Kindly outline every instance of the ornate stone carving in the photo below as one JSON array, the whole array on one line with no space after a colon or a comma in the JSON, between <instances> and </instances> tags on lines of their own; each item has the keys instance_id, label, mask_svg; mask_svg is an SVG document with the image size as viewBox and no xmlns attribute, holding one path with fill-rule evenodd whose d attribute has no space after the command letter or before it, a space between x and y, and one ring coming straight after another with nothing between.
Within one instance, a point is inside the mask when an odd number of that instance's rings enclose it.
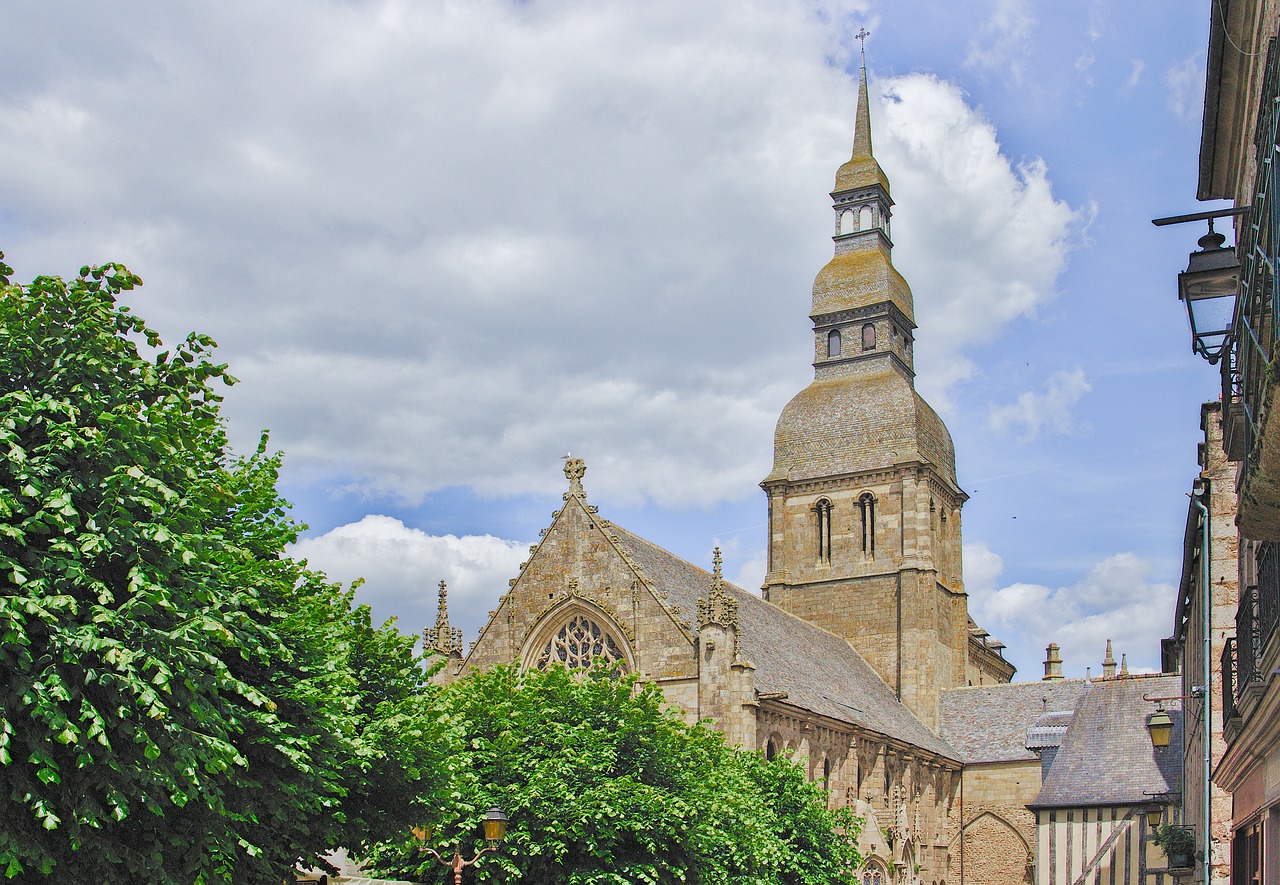
<instances>
[{"instance_id":1,"label":"ornate stone carving","mask_svg":"<svg viewBox=\"0 0 1280 885\"><path fill-rule=\"evenodd\" d=\"M713 557L713 574L709 594L705 599L699 598L697 606L699 629L713 624L728 629L737 630L739 626L738 613L738 603L725 592L722 575L722 557L720 548L716 546Z\"/></svg>"},{"instance_id":2,"label":"ornate stone carving","mask_svg":"<svg viewBox=\"0 0 1280 885\"><path fill-rule=\"evenodd\" d=\"M442 579L439 583L437 617L435 626L424 629L424 641L427 649L436 651L447 656L454 652L461 654L463 647L463 634L461 629L452 627L449 621L447 606L447 584Z\"/></svg>"},{"instance_id":3,"label":"ornate stone carving","mask_svg":"<svg viewBox=\"0 0 1280 885\"><path fill-rule=\"evenodd\" d=\"M586 470L585 460L576 458L566 455L564 473L570 484L569 496L585 498L585 493L581 482Z\"/></svg>"}]
</instances>

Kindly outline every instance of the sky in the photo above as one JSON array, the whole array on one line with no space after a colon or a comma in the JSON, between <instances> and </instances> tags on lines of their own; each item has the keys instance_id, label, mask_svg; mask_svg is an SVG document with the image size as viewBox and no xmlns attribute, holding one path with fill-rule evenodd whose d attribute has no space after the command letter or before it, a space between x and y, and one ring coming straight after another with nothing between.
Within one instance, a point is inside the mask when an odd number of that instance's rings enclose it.
<instances>
[{"instance_id":1,"label":"sky","mask_svg":"<svg viewBox=\"0 0 1280 885\"><path fill-rule=\"evenodd\" d=\"M228 391L224 412L235 449L251 452L264 429L285 458L280 487L307 528L293 552L340 581L366 578L356 598L411 633L434 621L437 581L449 582L451 619L472 641L566 491L562 455L585 458L587 495L605 517L707 568L718 544L730 579L755 591L764 577L765 499L757 485L771 468L773 426L784 404L811 380L810 283L832 252L829 190L852 141L860 28L865 28L875 152L892 184L894 261L915 292L917 387L942 415L955 439L971 615L1005 645L1023 680L1039 678L1046 644L1058 642L1068 676L1098 675L1108 637L1134 670L1159 667L1159 638L1170 635L1201 401L1217 398L1217 372L1193 355L1175 281L1202 230L1194 225L1154 228L1150 219L1217 207L1194 202L1208 22L1208 0L1107 2L800 0L602 0L319 0L97 3L20 0L5 7L0 102L0 247L19 280L120 260L147 281L125 301L170 340L196 330L214 336L239 383Z\"/></svg>"}]
</instances>

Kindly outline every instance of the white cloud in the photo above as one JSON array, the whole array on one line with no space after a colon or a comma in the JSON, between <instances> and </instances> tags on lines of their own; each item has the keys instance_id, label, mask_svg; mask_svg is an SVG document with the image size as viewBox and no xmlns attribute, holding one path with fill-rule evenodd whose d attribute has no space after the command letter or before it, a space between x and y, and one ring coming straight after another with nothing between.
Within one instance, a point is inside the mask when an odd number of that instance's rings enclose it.
<instances>
[{"instance_id":1,"label":"white cloud","mask_svg":"<svg viewBox=\"0 0 1280 885\"><path fill-rule=\"evenodd\" d=\"M692 507L751 495L768 462L773 425L785 400L808 381L808 282L830 254L827 190L848 150L855 90L844 68L868 2L741 0L686 4L524 4L482 0L459 4L198 5L188 15L101 14L90 3L53 21L29 6L7 68L13 84L0 99L0 192L8 258L20 273L62 272L106 258L126 261L149 282L128 301L171 340L194 328L214 335L240 384L226 404L234 443L250 447L263 426L286 455L287 476L391 500L415 502L431 489L464 484L492 496L559 489L558 456L573 448L590 460L595 494L614 503ZM1072 209L1054 198L1043 163L1003 157L994 129L953 84L920 75L888 82L894 101L876 110L876 142L898 199L898 261L918 294L920 388L933 398L973 371L964 348L994 338L1049 297L1065 259ZM80 52L40 53L51 34ZM1008 32L1017 34L1017 6L1008 7Z\"/></svg>"},{"instance_id":2,"label":"white cloud","mask_svg":"<svg viewBox=\"0 0 1280 885\"><path fill-rule=\"evenodd\" d=\"M1067 676L1083 676L1087 666L1098 677L1107 639L1113 639L1116 659L1127 652L1133 673L1159 662L1159 640L1170 633L1176 588L1171 584L1150 580L1155 567L1130 552L1111 555L1092 566L1084 577L1071 586L1054 588L1022 582L1001 586L997 584L1003 565L999 556L980 543L965 544L966 589L970 595L970 612L978 623L998 638L1016 638L1008 653L1019 669L1019 679L1035 679L1042 673L1038 656L1051 641L1059 644Z\"/></svg>"},{"instance_id":3,"label":"white cloud","mask_svg":"<svg viewBox=\"0 0 1280 885\"><path fill-rule=\"evenodd\" d=\"M913 74L880 84L885 96L880 120L874 122L877 153L891 181L899 215L894 218L895 261L913 287L918 325L917 385L926 396L945 409L947 388L974 375L974 364L963 354L966 347L996 339L1013 321L1030 316L1055 295L1055 286L1085 215L1053 196L1046 165L1039 157L1016 164L1003 154L994 126L979 111L969 106L958 86L924 74Z\"/></svg>"},{"instance_id":4,"label":"white cloud","mask_svg":"<svg viewBox=\"0 0 1280 885\"><path fill-rule=\"evenodd\" d=\"M376 623L397 614L401 631L412 635L435 623L439 580L447 583L451 623L463 629L467 642L474 640L485 619L485 612L508 588L508 579L518 574L518 565L528 557L528 543L505 540L489 536L435 536L407 526L397 518L371 514L354 523L339 526L322 535L301 540L289 550L295 558L303 559L333 579L347 584L361 577L366 581L356 592L356 601L371 606Z\"/></svg>"},{"instance_id":5,"label":"white cloud","mask_svg":"<svg viewBox=\"0 0 1280 885\"><path fill-rule=\"evenodd\" d=\"M1012 84L1021 84L1024 74L1024 60L1029 48L1029 39L1036 23L1029 0L996 0L991 16L980 28L976 37L970 41L965 66L1005 72Z\"/></svg>"},{"instance_id":6,"label":"white cloud","mask_svg":"<svg viewBox=\"0 0 1280 885\"><path fill-rule=\"evenodd\" d=\"M987 425L1000 434L1017 429L1021 429L1020 438L1024 442L1036 439L1046 429L1065 434L1071 434L1076 428L1073 410L1082 397L1093 389L1082 368L1057 372L1047 380L1042 390L1022 392L1014 403L990 407Z\"/></svg>"},{"instance_id":7,"label":"white cloud","mask_svg":"<svg viewBox=\"0 0 1280 885\"><path fill-rule=\"evenodd\" d=\"M1185 123L1198 123L1203 107L1203 91L1205 83L1205 75L1202 59L1202 53L1198 52L1167 68L1164 79L1167 90L1167 106L1172 113Z\"/></svg>"},{"instance_id":8,"label":"white cloud","mask_svg":"<svg viewBox=\"0 0 1280 885\"><path fill-rule=\"evenodd\" d=\"M1133 59L1131 62L1130 74L1125 84L1125 90L1130 91L1136 87L1140 81L1145 69L1145 61L1141 59Z\"/></svg>"}]
</instances>

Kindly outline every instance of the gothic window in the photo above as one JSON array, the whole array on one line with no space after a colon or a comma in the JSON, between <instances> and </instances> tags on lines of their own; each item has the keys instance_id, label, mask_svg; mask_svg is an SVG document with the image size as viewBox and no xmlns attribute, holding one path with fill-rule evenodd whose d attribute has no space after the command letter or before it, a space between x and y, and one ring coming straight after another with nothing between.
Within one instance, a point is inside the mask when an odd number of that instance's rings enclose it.
<instances>
[{"instance_id":1,"label":"gothic window","mask_svg":"<svg viewBox=\"0 0 1280 885\"><path fill-rule=\"evenodd\" d=\"M855 228L855 214L851 209L846 209L841 213L839 221L839 234L842 235L854 232Z\"/></svg>"},{"instance_id":2,"label":"gothic window","mask_svg":"<svg viewBox=\"0 0 1280 885\"><path fill-rule=\"evenodd\" d=\"M766 742L765 755L767 760L771 761L777 756L777 749L774 741L771 739Z\"/></svg>"},{"instance_id":3,"label":"gothic window","mask_svg":"<svg viewBox=\"0 0 1280 885\"><path fill-rule=\"evenodd\" d=\"M877 869L870 869L863 873L863 885L882 885L883 881L881 871Z\"/></svg>"},{"instance_id":4,"label":"gothic window","mask_svg":"<svg viewBox=\"0 0 1280 885\"><path fill-rule=\"evenodd\" d=\"M873 212L870 206L862 206L859 213L859 219L858 230L868 230L874 227L874 219Z\"/></svg>"},{"instance_id":5,"label":"gothic window","mask_svg":"<svg viewBox=\"0 0 1280 885\"><path fill-rule=\"evenodd\" d=\"M863 351L876 349L876 330L874 324L868 323L863 325L861 332Z\"/></svg>"},{"instance_id":6,"label":"gothic window","mask_svg":"<svg viewBox=\"0 0 1280 885\"><path fill-rule=\"evenodd\" d=\"M570 669L587 668L600 661L625 669L627 665L625 656L614 638L598 624L581 614L573 616L549 641L534 662L534 666L543 671L549 666L557 664Z\"/></svg>"},{"instance_id":7,"label":"gothic window","mask_svg":"<svg viewBox=\"0 0 1280 885\"><path fill-rule=\"evenodd\" d=\"M865 555L874 556L875 546L875 498L869 491L860 496L859 503L862 525L862 550Z\"/></svg>"},{"instance_id":8,"label":"gothic window","mask_svg":"<svg viewBox=\"0 0 1280 885\"><path fill-rule=\"evenodd\" d=\"M828 357L837 357L841 355L842 345L841 334L839 330L831 330L827 337L827 353Z\"/></svg>"},{"instance_id":9,"label":"gothic window","mask_svg":"<svg viewBox=\"0 0 1280 885\"><path fill-rule=\"evenodd\" d=\"M819 563L829 563L831 558L831 522L832 504L827 498L817 500L813 508L816 517L817 539L817 555Z\"/></svg>"}]
</instances>

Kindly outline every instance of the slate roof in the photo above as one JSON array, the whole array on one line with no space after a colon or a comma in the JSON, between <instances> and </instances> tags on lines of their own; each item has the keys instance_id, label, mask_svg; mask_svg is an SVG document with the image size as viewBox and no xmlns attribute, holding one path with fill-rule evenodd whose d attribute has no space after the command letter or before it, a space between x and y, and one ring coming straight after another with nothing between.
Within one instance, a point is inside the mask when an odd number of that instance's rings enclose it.
<instances>
[{"instance_id":1,"label":"slate roof","mask_svg":"<svg viewBox=\"0 0 1280 885\"><path fill-rule=\"evenodd\" d=\"M1152 746L1146 724L1157 705L1142 699L1143 694L1154 696L1177 696L1181 691L1181 676L1157 676L1092 682L1091 690L1082 697L1070 728L1031 808L1132 805L1151 801L1151 794L1177 791L1182 763L1182 714L1179 702L1165 702L1165 708L1176 725L1170 747L1157 751Z\"/></svg>"},{"instance_id":2,"label":"slate roof","mask_svg":"<svg viewBox=\"0 0 1280 885\"><path fill-rule=\"evenodd\" d=\"M1072 711L1092 684L1082 679L1059 680L962 687L943 691L941 701L941 736L959 751L962 762L971 763L1034 760L1037 756L1026 747L1027 732L1045 712Z\"/></svg>"},{"instance_id":3,"label":"slate roof","mask_svg":"<svg viewBox=\"0 0 1280 885\"><path fill-rule=\"evenodd\" d=\"M935 735L896 699L892 690L846 640L791 615L756 595L726 582L725 588L739 604L739 642L742 657L756 666L755 681L759 693L786 692L785 702L816 714L844 721L957 761L961 758L954 748ZM654 544L611 524L619 544L659 592L666 591L668 604L677 604L690 621L689 626L696 634L697 600L707 595L711 584L711 574Z\"/></svg>"},{"instance_id":4,"label":"slate roof","mask_svg":"<svg viewBox=\"0 0 1280 885\"><path fill-rule=\"evenodd\" d=\"M793 397L780 414L775 430L773 469L765 481L786 480L795 482L818 477L885 469L905 460L923 459L935 465L948 482L954 483L955 467L954 445L943 422L903 375L886 365L847 376L817 379Z\"/></svg>"}]
</instances>

